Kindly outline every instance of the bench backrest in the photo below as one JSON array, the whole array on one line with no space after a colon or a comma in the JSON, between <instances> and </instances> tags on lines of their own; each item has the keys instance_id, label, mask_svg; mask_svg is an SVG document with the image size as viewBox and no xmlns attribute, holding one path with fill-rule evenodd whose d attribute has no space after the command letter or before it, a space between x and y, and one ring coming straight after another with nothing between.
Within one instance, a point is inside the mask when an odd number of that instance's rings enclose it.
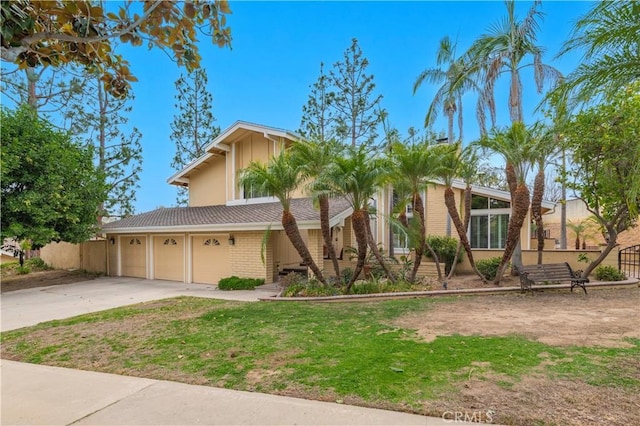
<instances>
[{"instance_id":1,"label":"bench backrest","mask_svg":"<svg viewBox=\"0 0 640 426\"><path fill-rule=\"evenodd\" d=\"M527 273L528 278L534 281L550 281L569 280L573 278L573 272L569 264L565 262L566 263L533 265L524 265L519 269L520 273Z\"/></svg>"}]
</instances>

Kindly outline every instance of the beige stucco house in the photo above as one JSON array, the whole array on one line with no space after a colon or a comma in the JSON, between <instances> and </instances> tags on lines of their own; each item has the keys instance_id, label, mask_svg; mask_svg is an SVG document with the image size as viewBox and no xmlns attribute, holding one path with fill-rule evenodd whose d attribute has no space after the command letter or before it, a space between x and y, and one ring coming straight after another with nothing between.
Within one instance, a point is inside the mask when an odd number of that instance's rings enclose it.
<instances>
[{"instance_id":1,"label":"beige stucco house","mask_svg":"<svg viewBox=\"0 0 640 426\"><path fill-rule=\"evenodd\" d=\"M238 184L238 172L252 161L267 161L270 157L293 144L299 137L295 134L281 129L239 121L224 131L207 146L205 154L168 179L169 184L188 187L189 207L162 208L104 225L108 248L107 273L114 276L125 276L214 284L222 278L233 275L245 277L264 278L266 282L273 282L282 270L300 268L300 258L285 235L280 222L282 209L278 201ZM510 193L474 186L470 240L477 249L503 248L510 208ZM292 211L313 257L322 266L325 251L320 229L319 213L302 191L292 203ZM387 219L393 202L393 188L384 188L371 202L378 212L371 225L377 239L386 249L392 245L394 254L408 253L405 237L391 230ZM427 234L456 236L456 232L449 226L444 201L444 187L437 185L424 192ZM355 245L350 222L351 208L345 200L335 199L331 201L330 222L336 253L342 253L345 247ZM531 237L528 219L522 229L523 248L529 248ZM455 182L456 195L459 202L464 188L462 182ZM546 202L543 206L547 211L554 206Z\"/></svg>"}]
</instances>

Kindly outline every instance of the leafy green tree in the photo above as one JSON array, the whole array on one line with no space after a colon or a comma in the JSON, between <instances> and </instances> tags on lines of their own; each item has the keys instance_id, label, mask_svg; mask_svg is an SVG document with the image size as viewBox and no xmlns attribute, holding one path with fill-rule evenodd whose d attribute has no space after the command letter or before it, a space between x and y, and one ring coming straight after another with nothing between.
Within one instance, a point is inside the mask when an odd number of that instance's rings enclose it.
<instances>
[{"instance_id":1,"label":"leafy green tree","mask_svg":"<svg viewBox=\"0 0 640 426\"><path fill-rule=\"evenodd\" d=\"M579 198L583 200L588 210L595 218L604 231L607 245L597 258L582 273L586 278L607 256L617 244L617 238L619 233L634 226L640 210L640 116L640 82L636 82L621 90L609 101L593 107L576 115L563 130L569 147L573 153L574 167L567 171L565 178L567 187L575 192Z\"/></svg>"},{"instance_id":2,"label":"leafy green tree","mask_svg":"<svg viewBox=\"0 0 640 426\"><path fill-rule=\"evenodd\" d=\"M190 71L199 67L201 59L197 42L199 33L210 36L213 43L221 47L229 45L231 40L230 30L226 25L226 15L231 13L227 0L175 2L157 0L140 2L120 2L119 6L110 5L108 10L99 2L59 0L47 1L15 0L1 2L1 24L2 40L0 53L3 60L17 64L22 69L43 66L59 67L68 64L77 64L98 72L106 91L115 97L122 97L128 92L131 81L137 81L129 69L127 61L116 52L116 42L140 46L144 44L149 48L159 48L167 52L180 65L184 65Z\"/></svg>"},{"instance_id":3,"label":"leafy green tree","mask_svg":"<svg viewBox=\"0 0 640 426\"><path fill-rule=\"evenodd\" d=\"M18 241L30 240L34 248L40 247L52 241L65 241L76 243L86 240L96 231L96 219L99 214L98 207L106 198L104 179L94 164L91 150L74 144L66 133L54 130L49 123L39 118L31 108L24 106L15 111L1 110L2 123L1 132L2 146L1 169L1 202L2 206L1 239L12 238Z\"/></svg>"},{"instance_id":4,"label":"leafy green tree","mask_svg":"<svg viewBox=\"0 0 640 426\"><path fill-rule=\"evenodd\" d=\"M208 80L206 70L198 69L185 76L181 75L175 83L177 93L175 97L177 101L175 106L177 111L171 124L172 131L170 138L176 145L176 152L172 161L171 166L177 171L181 170L192 161L205 154L205 148L220 132L220 128L214 125L215 121L212 111L212 96L207 87ZM187 191L183 188L178 188L177 205L187 205Z\"/></svg>"},{"instance_id":5,"label":"leafy green tree","mask_svg":"<svg viewBox=\"0 0 640 426\"><path fill-rule=\"evenodd\" d=\"M491 114L493 123L495 123L495 111L494 90L495 84L499 77L505 73L509 74L510 82L508 105L512 123L523 121L522 100L522 93L523 87L520 74L521 70L527 67L533 67L535 84L538 93L542 93L545 81L549 81L555 85L561 77L561 73L553 67L542 62L544 49L536 44L537 33L542 12L538 8L541 2L536 0L523 19L519 20L515 13L515 0L506 0L505 4L507 11L506 17L490 26L488 33L481 36L473 44L467 53L471 60L479 66L481 82L484 86L482 95ZM523 63L528 56L533 60L529 63Z\"/></svg>"},{"instance_id":6,"label":"leafy green tree","mask_svg":"<svg viewBox=\"0 0 640 426\"><path fill-rule=\"evenodd\" d=\"M303 107L303 112L299 134L305 138L313 140L322 143L330 140L335 137L335 113L333 106L335 95L332 88L329 76L324 73L324 64L320 63L320 74L316 82L311 86L311 90L307 102Z\"/></svg>"},{"instance_id":7,"label":"leafy green tree","mask_svg":"<svg viewBox=\"0 0 640 426\"><path fill-rule=\"evenodd\" d=\"M373 142L377 136L377 128L384 118L384 112L380 105L383 96L374 94L375 87L374 76L366 74L366 69L370 62L364 57L357 40L354 38L350 47L344 52L343 61L334 63L334 68L330 73L330 82L335 90L332 105L335 111L334 116L337 124L336 131L338 136L350 142L352 147L356 147L357 144Z\"/></svg>"},{"instance_id":8,"label":"leafy green tree","mask_svg":"<svg viewBox=\"0 0 640 426\"><path fill-rule=\"evenodd\" d=\"M511 127L504 129L494 129L489 134L478 141L478 145L482 148L502 156L506 166L506 173L512 196L511 211L503 255L494 284L499 285L505 270L519 242L521 229L529 209L530 193L526 183L527 176L531 166L532 150L537 143L535 134L532 128L527 128L522 122L515 122Z\"/></svg>"},{"instance_id":9,"label":"leafy green tree","mask_svg":"<svg viewBox=\"0 0 640 426\"><path fill-rule=\"evenodd\" d=\"M588 102L603 96L607 98L614 96L627 85L640 79L640 63L638 59L640 50L640 2L634 1L603 1L594 3L593 8L575 24L572 35L562 48L560 55L578 50L584 53L583 59L575 70L568 75L561 89L570 104L577 102Z\"/></svg>"},{"instance_id":10,"label":"leafy green tree","mask_svg":"<svg viewBox=\"0 0 640 426\"><path fill-rule=\"evenodd\" d=\"M468 58L455 56L457 43L453 42L446 36L440 40L436 63L438 67L424 70L417 78L413 87L414 95L424 82L440 86L428 108L424 123L425 128L431 127L438 115L439 110L442 109L448 120L448 143L455 143L454 130L454 115L458 114L458 122L459 140L463 140L463 112L462 95L471 90L481 92L473 77L473 70ZM479 115L479 121L483 130L483 116ZM482 107L482 96L478 104Z\"/></svg>"},{"instance_id":11,"label":"leafy green tree","mask_svg":"<svg viewBox=\"0 0 640 426\"><path fill-rule=\"evenodd\" d=\"M66 117L71 134L83 141L85 145L92 147L100 174L104 176L107 187L107 199L98 207L103 215L109 217L124 217L135 213L134 205L142 161L141 133L134 127L129 129L127 116L132 110L133 95L129 94L123 98L116 98L104 89L96 74L92 75L86 74L82 80L84 84L82 92L72 98L66 112Z\"/></svg>"},{"instance_id":12,"label":"leafy green tree","mask_svg":"<svg viewBox=\"0 0 640 426\"><path fill-rule=\"evenodd\" d=\"M319 281L326 284L323 274L316 264L301 235L295 218L290 209L291 200L294 192L302 184L302 172L299 166L292 160L290 151L282 151L277 155L271 158L268 164L257 162L251 162L248 167L240 171L239 185L249 185L261 192L271 194L279 200L283 209L281 222L286 235L304 262L313 272Z\"/></svg>"}]
</instances>

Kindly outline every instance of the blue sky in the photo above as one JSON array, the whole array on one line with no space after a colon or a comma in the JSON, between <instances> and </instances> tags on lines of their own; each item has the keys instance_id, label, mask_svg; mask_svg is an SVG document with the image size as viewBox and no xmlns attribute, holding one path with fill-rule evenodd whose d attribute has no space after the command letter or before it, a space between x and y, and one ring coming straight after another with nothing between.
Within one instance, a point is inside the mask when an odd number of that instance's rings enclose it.
<instances>
[{"instance_id":1,"label":"blue sky","mask_svg":"<svg viewBox=\"0 0 640 426\"><path fill-rule=\"evenodd\" d=\"M389 113L390 123L404 134L409 127L421 128L426 110L436 88L424 85L417 95L412 94L413 81L423 69L435 67L435 55L439 41L445 34L458 39L458 52L462 53L491 24L506 15L503 2L243 2L230 2L233 13L227 20L233 35L232 50L216 48L203 38L201 42L202 66L207 69L210 91L213 96L213 112L222 130L238 119L296 131L299 126L302 107L307 99L309 87L317 79L320 61L328 67L340 59L354 37L359 40L361 49L370 62L368 73L374 75L377 92L383 95L382 105ZM163 52L127 47L121 50L139 81L132 86L136 97L129 121L143 133L144 160L136 204L137 213L163 206L173 206L176 190L165 181L174 171L169 167L175 148L169 138L170 126L175 110L175 81L184 70L178 68ZM541 5L545 16L538 34L539 44L546 48L545 61L565 73L571 72L580 59L579 55L568 55L558 60L554 59L576 20L592 7L592 2L546 2ZM523 71L525 122L534 121L533 110L540 98L535 92L532 73ZM478 136L474 100L470 98L465 107L465 143ZM508 124L506 78L496 92L499 125ZM532 2L518 2L516 9L519 17L524 16ZM446 131L446 122L441 118L434 127L434 131Z\"/></svg>"}]
</instances>

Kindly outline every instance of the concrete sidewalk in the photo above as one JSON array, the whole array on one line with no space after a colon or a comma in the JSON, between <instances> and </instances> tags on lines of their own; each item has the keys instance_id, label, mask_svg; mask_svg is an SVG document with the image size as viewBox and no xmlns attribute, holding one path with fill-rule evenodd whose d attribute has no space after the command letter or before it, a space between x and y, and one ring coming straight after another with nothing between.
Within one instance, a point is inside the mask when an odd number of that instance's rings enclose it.
<instances>
[{"instance_id":1,"label":"concrete sidewalk","mask_svg":"<svg viewBox=\"0 0 640 426\"><path fill-rule=\"evenodd\" d=\"M33 325L46 321L67 318L83 314L154 300L180 296L191 296L243 301L257 301L261 298L274 296L278 291L275 285L266 285L255 290L233 291L223 291L212 285L196 284L186 284L179 282L120 277L102 277L90 281L61 285L28 289L2 293L1 298L1 330L6 331Z\"/></svg>"},{"instance_id":2,"label":"concrete sidewalk","mask_svg":"<svg viewBox=\"0 0 640 426\"><path fill-rule=\"evenodd\" d=\"M1 380L1 425L245 425L421 425L434 426L475 424L396 412L256 393L193 385L53 367L2 360L0 364Z\"/></svg>"}]
</instances>

